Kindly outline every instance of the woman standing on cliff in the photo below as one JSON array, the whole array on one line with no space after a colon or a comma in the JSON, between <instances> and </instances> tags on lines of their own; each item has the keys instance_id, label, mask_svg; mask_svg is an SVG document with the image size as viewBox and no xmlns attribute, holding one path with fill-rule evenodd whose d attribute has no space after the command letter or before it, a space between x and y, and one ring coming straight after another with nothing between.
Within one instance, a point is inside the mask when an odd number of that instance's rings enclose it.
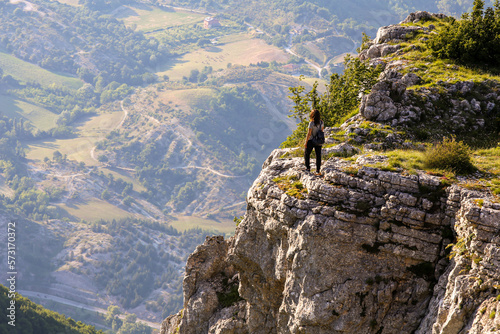
<instances>
[{"instance_id":1,"label":"woman standing on cliff","mask_svg":"<svg viewBox=\"0 0 500 334\"><path fill-rule=\"evenodd\" d=\"M308 132L306 137L305 148L305 154L304 156L305 160L305 164L307 171L310 171L310 155L314 147L316 156L316 175L321 175L320 171L321 165L321 150L322 146L314 144L312 139L320 130L324 132L324 124L321 118L319 110L313 108L310 114L310 120L308 128Z\"/></svg>"}]
</instances>

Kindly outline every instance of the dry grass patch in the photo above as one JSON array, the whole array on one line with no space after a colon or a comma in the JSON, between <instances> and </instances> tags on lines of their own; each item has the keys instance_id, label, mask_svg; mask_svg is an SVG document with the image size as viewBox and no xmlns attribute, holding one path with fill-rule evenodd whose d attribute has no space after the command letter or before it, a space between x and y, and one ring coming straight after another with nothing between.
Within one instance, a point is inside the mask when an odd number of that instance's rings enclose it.
<instances>
[{"instance_id":1,"label":"dry grass patch","mask_svg":"<svg viewBox=\"0 0 500 334\"><path fill-rule=\"evenodd\" d=\"M14 196L15 193L14 190L7 186L6 182L5 184L5 179L1 174L0 176L0 194L5 196L10 197Z\"/></svg>"},{"instance_id":2,"label":"dry grass patch","mask_svg":"<svg viewBox=\"0 0 500 334\"><path fill-rule=\"evenodd\" d=\"M486 175L484 178L483 182L491 191L495 195L500 196L500 147L496 147L494 148L477 150L473 153L473 157L472 159L474 164L480 171Z\"/></svg>"},{"instance_id":3,"label":"dry grass patch","mask_svg":"<svg viewBox=\"0 0 500 334\"><path fill-rule=\"evenodd\" d=\"M134 217L135 215L117 207L109 203L99 199L95 199L74 203L57 204L58 207L65 210L72 216L90 222L101 220L101 219L106 220L120 219L130 217Z\"/></svg>"},{"instance_id":4,"label":"dry grass patch","mask_svg":"<svg viewBox=\"0 0 500 334\"><path fill-rule=\"evenodd\" d=\"M115 129L123 117L123 111L115 111L110 113L106 113L95 116L89 118L81 125L77 127L78 138L41 140L30 142L27 145L28 149L26 155L27 159L41 161L46 157L52 158L54 152L58 151L64 155L65 153L68 159L85 162L88 165L99 165L96 161L92 159L90 152L91 150L99 140L103 139L106 134Z\"/></svg>"},{"instance_id":5,"label":"dry grass patch","mask_svg":"<svg viewBox=\"0 0 500 334\"><path fill-rule=\"evenodd\" d=\"M118 10L116 12L115 17L122 20L127 27L135 26L137 30L145 31L145 32L177 26L197 23L203 21L206 15L188 11L176 10L164 10L157 7L141 4L123 6Z\"/></svg>"},{"instance_id":6,"label":"dry grass patch","mask_svg":"<svg viewBox=\"0 0 500 334\"><path fill-rule=\"evenodd\" d=\"M158 93L158 97L159 101L173 108L181 109L185 111L192 107L206 108L211 99L214 95L214 90L209 88L198 88L194 89L175 90Z\"/></svg>"},{"instance_id":7,"label":"dry grass patch","mask_svg":"<svg viewBox=\"0 0 500 334\"><path fill-rule=\"evenodd\" d=\"M227 68L228 64L246 66L263 61L267 62L276 61L280 63L284 63L288 61L289 57L283 50L271 45L260 39L251 38L247 34L247 38L233 42L215 46L199 49L193 52L188 53L177 59L162 66L159 66L156 74L161 75L166 75L172 80L182 80L183 77L188 77L191 71L196 69L201 71L205 66L212 66L214 71Z\"/></svg>"},{"instance_id":8,"label":"dry grass patch","mask_svg":"<svg viewBox=\"0 0 500 334\"><path fill-rule=\"evenodd\" d=\"M278 185L278 187L288 195L300 199L304 199L308 191L296 175L290 175L288 176L278 177L272 180Z\"/></svg>"},{"instance_id":9,"label":"dry grass patch","mask_svg":"<svg viewBox=\"0 0 500 334\"><path fill-rule=\"evenodd\" d=\"M134 191L139 192L143 191L147 191L147 190L138 180L133 177L134 172L129 171L120 169L118 168L103 168L98 170L102 171L105 175L110 174L112 174L115 180L120 179L121 179L126 182L132 183Z\"/></svg>"},{"instance_id":10,"label":"dry grass patch","mask_svg":"<svg viewBox=\"0 0 500 334\"><path fill-rule=\"evenodd\" d=\"M57 114L53 113L46 109L30 103L20 100L14 99L8 96L0 95L0 104L2 107L2 114L3 114L11 118L22 118L28 121L36 128L43 130L48 130L56 126L55 122L58 116Z\"/></svg>"}]
</instances>

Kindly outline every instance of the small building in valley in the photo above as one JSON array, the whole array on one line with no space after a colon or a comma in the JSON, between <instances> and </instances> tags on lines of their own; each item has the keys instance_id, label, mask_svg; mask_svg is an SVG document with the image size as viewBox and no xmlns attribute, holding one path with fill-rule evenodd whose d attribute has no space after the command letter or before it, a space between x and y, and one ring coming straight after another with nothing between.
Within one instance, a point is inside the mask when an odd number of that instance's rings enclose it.
<instances>
[{"instance_id":1,"label":"small building in valley","mask_svg":"<svg viewBox=\"0 0 500 334\"><path fill-rule=\"evenodd\" d=\"M217 18L211 17L206 17L204 21L204 28L207 29L211 29L216 27L220 27L221 26L220 22Z\"/></svg>"}]
</instances>

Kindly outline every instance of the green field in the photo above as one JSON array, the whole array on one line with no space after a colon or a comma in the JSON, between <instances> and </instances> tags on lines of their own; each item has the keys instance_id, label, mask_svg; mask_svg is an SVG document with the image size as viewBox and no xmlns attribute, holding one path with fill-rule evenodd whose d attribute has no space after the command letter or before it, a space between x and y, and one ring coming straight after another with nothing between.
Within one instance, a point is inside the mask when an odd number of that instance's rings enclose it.
<instances>
[{"instance_id":1,"label":"green field","mask_svg":"<svg viewBox=\"0 0 500 334\"><path fill-rule=\"evenodd\" d=\"M115 17L122 20L127 27L135 26L137 30L140 30L145 32L177 26L201 22L208 15L186 11L175 10L170 11L164 10L157 7L140 4L121 6L116 12Z\"/></svg>"},{"instance_id":2,"label":"green field","mask_svg":"<svg viewBox=\"0 0 500 334\"><path fill-rule=\"evenodd\" d=\"M7 74L23 82L35 82L43 86L47 86L54 84L60 87L64 87L72 89L77 89L83 86L83 82L78 78L72 76L61 74L57 74L44 69L38 66L19 59L13 56L3 52L0 52L0 68Z\"/></svg>"},{"instance_id":3,"label":"green field","mask_svg":"<svg viewBox=\"0 0 500 334\"><path fill-rule=\"evenodd\" d=\"M134 214L130 213L102 200L96 198L87 201L68 204L58 204L57 206L66 211L72 216L80 219L85 220L90 222L95 221L102 219L107 220L118 219L130 217L134 217Z\"/></svg>"},{"instance_id":4,"label":"green field","mask_svg":"<svg viewBox=\"0 0 500 334\"><path fill-rule=\"evenodd\" d=\"M315 44L311 42L307 42L307 43L303 46L321 62L316 64L319 66L322 66L327 59L327 55ZM315 62L317 61L313 60L311 61Z\"/></svg>"},{"instance_id":5,"label":"green field","mask_svg":"<svg viewBox=\"0 0 500 334\"><path fill-rule=\"evenodd\" d=\"M83 6L79 3L79 0L58 0L58 2L69 5L77 7Z\"/></svg>"},{"instance_id":6,"label":"green field","mask_svg":"<svg viewBox=\"0 0 500 334\"><path fill-rule=\"evenodd\" d=\"M117 111L110 113L106 113L87 118L77 129L79 136L75 138L65 139L56 139L35 141L28 143L28 149L26 156L28 159L41 161L46 157L52 158L53 152L57 150L63 154L67 154L68 159L82 161L89 165L100 165L91 156L90 151L97 141L101 140L111 131L115 129L123 117L123 111Z\"/></svg>"},{"instance_id":7,"label":"green field","mask_svg":"<svg viewBox=\"0 0 500 334\"><path fill-rule=\"evenodd\" d=\"M169 224L179 231L182 232L194 228L200 228L217 232L225 233L230 234L234 234L236 226L232 220L225 220L220 222L209 219L191 216L175 216L173 221L170 221Z\"/></svg>"},{"instance_id":8,"label":"green field","mask_svg":"<svg viewBox=\"0 0 500 334\"><path fill-rule=\"evenodd\" d=\"M121 179L126 182L132 183L134 191L139 192L143 191L147 191L147 190L138 180L133 177L133 172L116 168L101 168L100 171L102 171L105 175L110 174L112 174L115 179Z\"/></svg>"},{"instance_id":9,"label":"green field","mask_svg":"<svg viewBox=\"0 0 500 334\"><path fill-rule=\"evenodd\" d=\"M0 95L0 113L9 117L12 118L24 119L28 121L36 128L43 130L47 130L55 126L55 121L59 115L53 113L48 110L30 103L7 96L3 95Z\"/></svg>"},{"instance_id":10,"label":"green field","mask_svg":"<svg viewBox=\"0 0 500 334\"><path fill-rule=\"evenodd\" d=\"M207 88L195 88L197 89L174 90L158 93L158 99L163 103L170 106L181 110L185 112L189 112L189 109L193 107L201 108L205 108L210 102L214 95L214 90Z\"/></svg>"},{"instance_id":11,"label":"green field","mask_svg":"<svg viewBox=\"0 0 500 334\"><path fill-rule=\"evenodd\" d=\"M234 42L203 48L184 55L157 68L157 75L167 75L172 80L179 80L190 75L191 70L197 69L201 71L206 66L212 66L213 70L225 69L230 62L233 65L242 65L247 66L251 64L255 64L261 61L276 61L280 63L284 63L288 61L289 55L282 50L274 46L267 44L264 40L253 38L248 34L240 37Z\"/></svg>"}]
</instances>

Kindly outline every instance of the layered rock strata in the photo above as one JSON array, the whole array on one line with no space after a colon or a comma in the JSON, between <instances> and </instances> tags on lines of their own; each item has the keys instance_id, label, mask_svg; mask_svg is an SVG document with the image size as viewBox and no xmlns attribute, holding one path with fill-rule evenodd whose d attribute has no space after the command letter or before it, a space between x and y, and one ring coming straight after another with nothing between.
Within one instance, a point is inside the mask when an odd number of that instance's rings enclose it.
<instances>
[{"instance_id":1,"label":"layered rock strata","mask_svg":"<svg viewBox=\"0 0 500 334\"><path fill-rule=\"evenodd\" d=\"M396 57L404 52L398 43L416 34L432 34L433 26L417 27L396 25L381 28L375 40L360 54L360 58L383 67L378 81L361 102L359 114L346 121L340 128L326 128L326 144L339 144L324 148L323 178L304 171L303 158L293 158L296 149L275 150L264 163L262 171L248 192L246 215L231 239L208 238L188 260L184 282L184 310L164 320L161 333L225 333L229 334L292 333L375 333L462 334L497 333L500 329L500 232L500 204L494 202L487 192L478 192L451 185L448 180L421 171L411 174L401 169L381 170L388 157L374 154L360 155L360 145L367 152L397 147L422 149L423 143L412 143L411 139L427 135L426 128L431 127L434 135L475 131L487 133L493 129L485 120L498 114L500 97L498 82L437 82L434 88L413 88L422 80L419 69ZM403 23L423 21L443 16L422 12L410 15Z\"/></svg>"},{"instance_id":2,"label":"layered rock strata","mask_svg":"<svg viewBox=\"0 0 500 334\"><path fill-rule=\"evenodd\" d=\"M261 173L249 191L247 212L234 237L224 241L221 237L209 239L189 258L184 281L185 309L164 321L162 333L409 333L418 329L420 333L460 333L465 328L483 328L496 325L489 315L496 306L494 290L498 282L494 276L498 271L498 229L500 222L499 204L489 204L479 207L474 200L478 194L452 186L446 187L440 178L422 173L410 176L366 166L380 157L359 157L357 163L338 158L330 158L324 165L324 179L307 173L300 158L280 159L284 151L276 150L265 163ZM447 248L455 234L466 241L466 253L459 250L449 265ZM224 297L230 296L231 286L238 284L238 293L229 304L224 304ZM462 271L468 264L469 272ZM487 308L482 314L480 307Z\"/></svg>"}]
</instances>

